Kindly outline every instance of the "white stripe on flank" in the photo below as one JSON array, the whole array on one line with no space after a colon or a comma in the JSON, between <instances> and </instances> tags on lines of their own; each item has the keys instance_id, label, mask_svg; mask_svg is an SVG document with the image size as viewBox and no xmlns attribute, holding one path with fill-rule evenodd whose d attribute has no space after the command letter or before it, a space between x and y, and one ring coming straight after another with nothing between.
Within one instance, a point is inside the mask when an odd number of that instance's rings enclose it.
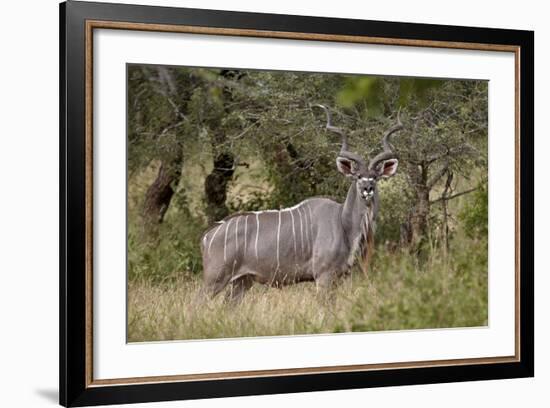
<instances>
[{"instance_id":1,"label":"white stripe on flank","mask_svg":"<svg viewBox=\"0 0 550 408\"><path fill-rule=\"evenodd\" d=\"M231 276L233 279L235 270L236 262L237 262L236 258L235 258L233 263Z\"/></svg>"},{"instance_id":2,"label":"white stripe on flank","mask_svg":"<svg viewBox=\"0 0 550 408\"><path fill-rule=\"evenodd\" d=\"M221 223L216 230L213 235L210 241L208 248L208 254L210 254L210 249L215 237L219 230L223 225L223 223Z\"/></svg>"},{"instance_id":3,"label":"white stripe on flank","mask_svg":"<svg viewBox=\"0 0 550 408\"><path fill-rule=\"evenodd\" d=\"M301 209L303 211L304 215L304 225L306 237L306 242L308 250L310 249L311 245L310 246L310 241L308 229L307 215L306 211L302 206Z\"/></svg>"},{"instance_id":4,"label":"white stripe on flank","mask_svg":"<svg viewBox=\"0 0 550 408\"><path fill-rule=\"evenodd\" d=\"M301 239L301 252L303 255L304 251L303 233L302 217L301 213L298 207L298 212L300 221L300 225Z\"/></svg>"},{"instance_id":5,"label":"white stripe on flank","mask_svg":"<svg viewBox=\"0 0 550 408\"><path fill-rule=\"evenodd\" d=\"M227 224L226 222L226 227L224 241L224 263L226 262L226 258L227 240L227 236L228 230L230 225L233 220L232 217Z\"/></svg>"},{"instance_id":6,"label":"white stripe on flank","mask_svg":"<svg viewBox=\"0 0 550 408\"><path fill-rule=\"evenodd\" d=\"M305 223L305 221L303 221L303 215L300 209L300 207L298 207L297 210L299 214L300 219L301 237L301 247L302 255L304 252L304 247L303 230L303 223Z\"/></svg>"},{"instance_id":7,"label":"white stripe on flank","mask_svg":"<svg viewBox=\"0 0 550 408\"><path fill-rule=\"evenodd\" d=\"M310 219L310 234L311 242L310 240L311 248L311 262L312 274L313 274L315 270L315 266L314 262L315 256L313 249L313 242L314 244L313 237L313 226L312 213L309 204L306 204L306 207L308 210L309 215Z\"/></svg>"},{"instance_id":8,"label":"white stripe on flank","mask_svg":"<svg viewBox=\"0 0 550 408\"><path fill-rule=\"evenodd\" d=\"M296 258L297 249L296 246L296 235L295 231L294 218L292 210L290 210L290 212L292 223L293 242L294 246L294 250L295 260Z\"/></svg>"},{"instance_id":9,"label":"white stripe on flank","mask_svg":"<svg viewBox=\"0 0 550 408\"><path fill-rule=\"evenodd\" d=\"M313 225L312 212L309 205L310 204L306 204L306 208L308 209L310 220L310 229L312 244L313 242Z\"/></svg>"},{"instance_id":10,"label":"white stripe on flank","mask_svg":"<svg viewBox=\"0 0 550 408\"><path fill-rule=\"evenodd\" d=\"M279 211L278 223L277 236L277 268L276 270L278 271L280 267L280 239L281 219L281 212Z\"/></svg>"},{"instance_id":11,"label":"white stripe on flank","mask_svg":"<svg viewBox=\"0 0 550 408\"><path fill-rule=\"evenodd\" d=\"M236 253L238 254L239 247L238 238L238 226L240 218L240 216L236 218L235 236L236 244Z\"/></svg>"},{"instance_id":12,"label":"white stripe on flank","mask_svg":"<svg viewBox=\"0 0 550 408\"><path fill-rule=\"evenodd\" d=\"M245 222L244 239L244 255L242 256L246 256L247 244L247 222L248 216L246 216L245 218Z\"/></svg>"},{"instance_id":13,"label":"white stripe on flank","mask_svg":"<svg viewBox=\"0 0 550 408\"><path fill-rule=\"evenodd\" d=\"M257 226L256 233L255 246L255 250L256 258L258 261L258 244L259 226L259 213L256 213L256 220Z\"/></svg>"}]
</instances>

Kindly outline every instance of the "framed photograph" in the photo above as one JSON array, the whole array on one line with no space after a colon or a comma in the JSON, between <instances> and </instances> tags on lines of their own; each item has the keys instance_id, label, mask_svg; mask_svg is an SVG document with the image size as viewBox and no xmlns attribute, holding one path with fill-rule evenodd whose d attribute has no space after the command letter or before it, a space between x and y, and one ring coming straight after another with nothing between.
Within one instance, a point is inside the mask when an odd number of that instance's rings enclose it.
<instances>
[{"instance_id":1,"label":"framed photograph","mask_svg":"<svg viewBox=\"0 0 550 408\"><path fill-rule=\"evenodd\" d=\"M524 31L126 5L70 1L60 5L60 205L60 404L82 406L522 377L534 376L533 151L534 33Z\"/></svg>"}]
</instances>

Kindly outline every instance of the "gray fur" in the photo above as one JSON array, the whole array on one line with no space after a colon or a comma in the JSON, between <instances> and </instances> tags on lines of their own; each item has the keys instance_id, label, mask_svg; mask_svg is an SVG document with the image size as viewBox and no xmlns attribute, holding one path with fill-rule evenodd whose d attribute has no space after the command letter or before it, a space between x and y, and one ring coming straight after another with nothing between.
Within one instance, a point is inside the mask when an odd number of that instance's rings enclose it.
<instances>
[{"instance_id":1,"label":"gray fur","mask_svg":"<svg viewBox=\"0 0 550 408\"><path fill-rule=\"evenodd\" d=\"M315 281L318 288L328 288L340 277L348 273L358 255L367 256L365 248L368 235L373 233L374 223L378 209L377 181L391 176L396 172L397 162L388 149L389 131L384 138L384 152L367 165L361 157L347 150L344 133L330 124L328 113L327 128L342 135L343 143L337 161L338 170L352 180L344 203L339 203L329 198L319 197L308 198L292 208L233 214L205 232L201 240L205 286L213 297L231 284L230 297L237 301L254 282L280 287L304 281ZM397 127L389 130L395 132Z\"/></svg>"},{"instance_id":2,"label":"gray fur","mask_svg":"<svg viewBox=\"0 0 550 408\"><path fill-rule=\"evenodd\" d=\"M343 205L329 198L316 197L305 200L296 206L288 209L236 214L225 219L204 234L201 247L203 258L205 284L214 296L228 285L245 278L252 281L275 286L281 286L306 281L314 281L321 287L328 287L338 278L348 272L363 245L374 216L372 208L358 193L357 182L353 182ZM242 296L241 291L233 292L233 296ZM248 223L247 219L255 219L259 222ZM238 288L246 287L239 283ZM246 244L251 242L258 243L253 245ZM221 229L223 233L217 233Z\"/></svg>"}]
</instances>

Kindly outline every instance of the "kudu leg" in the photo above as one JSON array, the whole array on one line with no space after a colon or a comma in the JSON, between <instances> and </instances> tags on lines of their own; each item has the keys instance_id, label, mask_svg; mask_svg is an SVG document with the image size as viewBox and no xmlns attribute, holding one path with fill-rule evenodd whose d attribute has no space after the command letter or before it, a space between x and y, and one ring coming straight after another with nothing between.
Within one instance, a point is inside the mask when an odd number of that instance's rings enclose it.
<instances>
[{"instance_id":1,"label":"kudu leg","mask_svg":"<svg viewBox=\"0 0 550 408\"><path fill-rule=\"evenodd\" d=\"M228 284L231 278L223 273L223 267L218 274L213 275L213 273L205 275L209 277L214 276L211 279L205 278L204 283L204 288L203 290L207 297L214 298L221 292L225 289Z\"/></svg>"},{"instance_id":2,"label":"kudu leg","mask_svg":"<svg viewBox=\"0 0 550 408\"><path fill-rule=\"evenodd\" d=\"M336 294L335 290L338 284L338 278L334 274L330 273L324 273L319 276L315 279L316 289L316 296L321 305L330 306L336 301Z\"/></svg>"},{"instance_id":3,"label":"kudu leg","mask_svg":"<svg viewBox=\"0 0 550 408\"><path fill-rule=\"evenodd\" d=\"M229 303L235 304L239 303L243 298L246 292L250 289L254 282L252 276L248 275L244 275L234 280L230 284L229 289L226 294L226 301L231 302Z\"/></svg>"}]
</instances>

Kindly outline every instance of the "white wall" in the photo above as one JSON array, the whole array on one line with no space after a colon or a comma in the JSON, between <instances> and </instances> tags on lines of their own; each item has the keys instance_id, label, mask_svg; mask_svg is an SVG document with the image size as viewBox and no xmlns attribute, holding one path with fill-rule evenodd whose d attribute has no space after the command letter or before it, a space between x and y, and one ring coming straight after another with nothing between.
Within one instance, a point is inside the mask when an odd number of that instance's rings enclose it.
<instances>
[{"instance_id":1,"label":"white wall","mask_svg":"<svg viewBox=\"0 0 550 408\"><path fill-rule=\"evenodd\" d=\"M57 396L58 288L58 125L58 8L55 0L28 0L23 2L3 2L1 6L0 48L0 354L1 406L39 407L56 405ZM550 330L547 323L550 299L545 293L550 281L543 252L544 238L542 232L548 225L548 215L540 211L550 204L544 180L544 155L549 147L549 126L547 121L550 62L548 50L550 31L543 1L521 1L409 1L363 2L344 0L330 2L283 0L265 2L240 0L150 1L143 3L179 5L189 7L416 22L527 29L536 30L536 70L543 75L537 76L536 114L537 154L537 195L536 322L536 379L493 381L470 383L399 387L377 389L314 393L151 404L146 407L214 407L223 403L225 407L288 406L359 404L390 407L400 405L430 407L498 406L510 407L522 404L530 407L547 406L550 380Z\"/></svg>"}]
</instances>

